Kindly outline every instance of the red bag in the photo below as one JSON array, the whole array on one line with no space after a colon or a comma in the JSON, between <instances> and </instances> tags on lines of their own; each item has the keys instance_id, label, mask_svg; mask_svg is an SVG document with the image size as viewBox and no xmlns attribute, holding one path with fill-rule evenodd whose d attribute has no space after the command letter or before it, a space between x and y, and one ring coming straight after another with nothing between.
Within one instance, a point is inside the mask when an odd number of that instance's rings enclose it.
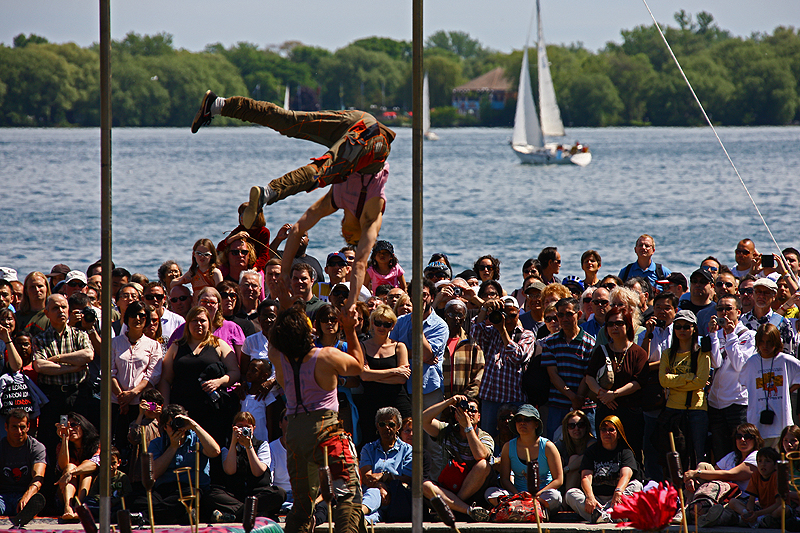
<instances>
[{"instance_id":1,"label":"red bag","mask_svg":"<svg viewBox=\"0 0 800 533\"><path fill-rule=\"evenodd\" d=\"M458 462L452 459L449 464L443 468L438 478L439 485L455 493L458 493L469 471L467 463Z\"/></svg>"},{"instance_id":2,"label":"red bag","mask_svg":"<svg viewBox=\"0 0 800 533\"><path fill-rule=\"evenodd\" d=\"M497 506L491 511L489 520L495 522L536 522L536 513L539 513L540 521L546 521L546 517L542 510L539 501L534 498L529 492L525 491L513 495L502 496Z\"/></svg>"}]
</instances>

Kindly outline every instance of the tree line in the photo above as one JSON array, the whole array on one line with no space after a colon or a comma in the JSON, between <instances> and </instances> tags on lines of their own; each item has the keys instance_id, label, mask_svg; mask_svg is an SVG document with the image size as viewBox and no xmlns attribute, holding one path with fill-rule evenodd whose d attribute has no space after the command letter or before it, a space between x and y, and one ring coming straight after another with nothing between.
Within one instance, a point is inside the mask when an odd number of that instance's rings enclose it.
<instances>
[{"instance_id":1,"label":"tree line","mask_svg":"<svg viewBox=\"0 0 800 533\"><path fill-rule=\"evenodd\" d=\"M304 110L350 108L396 111L400 122L412 104L412 42L376 37L363 38L333 52L294 41L266 48L245 41L226 48L217 42L196 53L174 47L171 34L141 35L132 32L111 44L113 126L188 126L206 89L211 88L220 95L245 95L282 104L286 86L290 87L290 108ZM625 125L683 126L703 124L702 116L655 28L643 25L621 32L622 44L611 42L595 53L578 44L548 46L548 55L563 119L567 125L595 127ZM771 34L757 33L743 39L717 27L711 14L701 11L694 18L683 10L674 15L676 26L664 26L665 34L713 122L722 125L786 125L800 120L800 32L791 27L777 27ZM40 36L19 34L10 46L0 43L0 126L99 126L99 45L81 48L73 43L55 44ZM491 109L485 98L479 118L458 115L452 105L452 89L499 66L516 89L523 50L504 53L489 49L466 33L438 31L426 38L424 62L429 75L433 125L439 127L457 125L511 126L516 100L508 98L504 110ZM535 68L530 79L535 91L538 86ZM529 51L533 65L536 50Z\"/></svg>"}]
</instances>

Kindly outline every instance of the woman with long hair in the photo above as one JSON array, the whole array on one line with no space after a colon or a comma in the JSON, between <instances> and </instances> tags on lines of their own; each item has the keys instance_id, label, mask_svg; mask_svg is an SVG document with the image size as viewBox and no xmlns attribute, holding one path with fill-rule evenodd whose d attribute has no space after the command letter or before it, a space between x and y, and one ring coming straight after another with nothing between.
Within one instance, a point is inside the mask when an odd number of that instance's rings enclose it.
<instances>
[{"instance_id":1,"label":"woman with long hair","mask_svg":"<svg viewBox=\"0 0 800 533\"><path fill-rule=\"evenodd\" d=\"M245 318L235 316L240 310L239 283L229 280L225 280L216 286L220 296L220 311L224 319L238 325L246 338L255 333L256 333L255 323Z\"/></svg>"},{"instance_id":2,"label":"woman with long hair","mask_svg":"<svg viewBox=\"0 0 800 533\"><path fill-rule=\"evenodd\" d=\"M586 449L581 465L581 477L580 488L573 488L566 492L565 502L585 520L595 523L607 523L612 521L610 511L622 501L622 497L642 490L642 484L635 478L638 468L632 451L627 441L623 425L617 416L609 415L600 422L600 441Z\"/></svg>"},{"instance_id":3,"label":"woman with long hair","mask_svg":"<svg viewBox=\"0 0 800 533\"><path fill-rule=\"evenodd\" d=\"M489 280L500 280L500 260L490 255L484 255L477 259L474 264L473 269L481 281L482 282Z\"/></svg>"},{"instance_id":4,"label":"woman with long hair","mask_svg":"<svg viewBox=\"0 0 800 533\"><path fill-rule=\"evenodd\" d=\"M221 393L240 379L240 370L235 353L228 343L212 334L212 315L206 307L196 306L189 311L182 338L172 344L168 350L162 364L162 376L158 387L163 396L166 404L171 403L171 399L180 400L182 405L187 409L191 418L206 421L205 425L215 439L223 443L227 433L228 411L233 406L226 406ZM220 416L209 416L215 412Z\"/></svg>"},{"instance_id":5,"label":"woman with long hair","mask_svg":"<svg viewBox=\"0 0 800 533\"><path fill-rule=\"evenodd\" d=\"M364 412L362 427L365 442L370 442L377 437L374 421L374 415L381 407L393 407L399 410L402 417L411 416L411 404L405 385L410 375L410 369L407 348L403 343L389 339L389 335L397 322L397 318L388 306L382 304L372 312L369 318L371 337L363 344L365 360L364 370L360 376L364 387L364 397L369 401L363 406Z\"/></svg>"},{"instance_id":6,"label":"woman with long hair","mask_svg":"<svg viewBox=\"0 0 800 533\"><path fill-rule=\"evenodd\" d=\"M631 313L625 308L613 306L606 316L605 327L610 342L606 345L599 345L595 347L587 369L586 382L589 389L598 399L596 414L596 420L602 420L607 416L613 414L619 417L627 429L628 442L631 446L637 461L641 461L642 438L644 430L644 421L640 403L640 391L646 379L648 353L634 342L634 328Z\"/></svg>"},{"instance_id":7,"label":"woman with long hair","mask_svg":"<svg viewBox=\"0 0 800 533\"><path fill-rule=\"evenodd\" d=\"M318 347L325 347L329 346L337 348L343 351L347 351L347 344L342 338L339 326L339 320L340 312L338 308L330 304L325 304L318 309L314 316L314 324L316 336L314 344Z\"/></svg>"},{"instance_id":8,"label":"woman with long hair","mask_svg":"<svg viewBox=\"0 0 800 533\"><path fill-rule=\"evenodd\" d=\"M689 459L689 465L696 465L704 459L706 438L708 426L707 399L704 389L710 374L710 348L703 350L699 344L699 335L696 317L691 311L682 310L677 313L673 322L672 345L662 353L659 369L659 380L662 387L670 390L666 405L659 419L662 436L661 443L666 442L667 432L672 431L675 420L682 420L686 414L687 422L680 425L687 437L687 452L694 451L694 459Z\"/></svg>"},{"instance_id":9,"label":"woman with long hair","mask_svg":"<svg viewBox=\"0 0 800 533\"><path fill-rule=\"evenodd\" d=\"M250 242L248 234L243 231L233 236L227 238L227 242L220 254L221 271L225 280L232 281L239 284L241 273L247 270L254 269L260 271L265 267L269 257L269 251L267 247L266 252L266 259L259 261L254 244ZM260 269L256 267L257 262L261 267Z\"/></svg>"},{"instance_id":10,"label":"woman with long hair","mask_svg":"<svg viewBox=\"0 0 800 533\"><path fill-rule=\"evenodd\" d=\"M581 470L580 466L585 452L589 446L593 445L596 441L593 435L588 416L581 410L573 410L566 414L562 421L562 432L561 439L555 443L561 457L564 476L564 483L561 488L563 492L580 486Z\"/></svg>"},{"instance_id":11,"label":"woman with long hair","mask_svg":"<svg viewBox=\"0 0 800 533\"><path fill-rule=\"evenodd\" d=\"M61 473L57 481L59 497L63 503L64 512L61 517L64 520L74 520L79 517L72 505L73 498L77 498L79 503L83 502L91 486L94 474L98 471L100 459L99 454L100 436L96 428L84 416L71 411L67 416L67 425L57 424L57 432L61 440L57 447L57 473Z\"/></svg>"},{"instance_id":12,"label":"woman with long hair","mask_svg":"<svg viewBox=\"0 0 800 533\"><path fill-rule=\"evenodd\" d=\"M44 314L46 300L51 294L50 286L46 276L41 272L35 271L30 273L25 277L23 295L22 301L16 314L17 326L18 331L29 329L32 335L36 336L44 331L49 325L49 320Z\"/></svg>"}]
</instances>

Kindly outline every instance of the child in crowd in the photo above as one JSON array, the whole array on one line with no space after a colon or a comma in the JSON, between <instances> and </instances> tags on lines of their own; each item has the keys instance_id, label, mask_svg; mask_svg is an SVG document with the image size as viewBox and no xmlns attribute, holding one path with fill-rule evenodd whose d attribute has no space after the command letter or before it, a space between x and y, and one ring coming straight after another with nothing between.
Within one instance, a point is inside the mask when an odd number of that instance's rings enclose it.
<instances>
[{"instance_id":1,"label":"child in crowd","mask_svg":"<svg viewBox=\"0 0 800 533\"><path fill-rule=\"evenodd\" d=\"M159 419L164 402L164 398L156 388L147 388L141 393L138 418L129 425L128 440L131 445L131 451L128 471L132 482L141 482L141 463L140 458L142 451L147 451L150 441L160 437Z\"/></svg>"},{"instance_id":2,"label":"child in crowd","mask_svg":"<svg viewBox=\"0 0 800 533\"><path fill-rule=\"evenodd\" d=\"M373 248L367 271L368 277L370 284L369 288L376 287L385 284L389 284L393 287L398 287L405 291L408 289L404 277L404 271L398 263L398 260L394 253L392 244L387 241L381 240L376 242Z\"/></svg>"},{"instance_id":3,"label":"child in crowd","mask_svg":"<svg viewBox=\"0 0 800 533\"><path fill-rule=\"evenodd\" d=\"M192 260L190 268L184 275L170 283L170 290L176 286L191 283L194 295L203 288L208 286L214 287L223 281L222 273L218 266L218 257L214 246L211 240L203 238L196 241L193 247Z\"/></svg>"},{"instance_id":4,"label":"child in crowd","mask_svg":"<svg viewBox=\"0 0 800 533\"><path fill-rule=\"evenodd\" d=\"M274 401L274 396L270 395L265 399L257 399L257 395L261 392L260 385L272 375L273 369L272 365L268 359L252 359L249 363L245 379L249 385L241 386L237 389L241 400L241 410L252 414L256 422L254 433L254 437L265 442L269 442L268 434L266 410L269 400ZM246 388L246 394L242 394Z\"/></svg>"},{"instance_id":5,"label":"child in crowd","mask_svg":"<svg viewBox=\"0 0 800 533\"><path fill-rule=\"evenodd\" d=\"M120 452L116 447L112 446L110 452L110 460L109 464L111 492L111 512L114 517L117 510L127 508L125 497L131 494L133 490L129 477L123 472L119 468L121 464ZM99 476L96 477L90 489L86 503L95 516L99 516Z\"/></svg>"},{"instance_id":6,"label":"child in crowd","mask_svg":"<svg viewBox=\"0 0 800 533\"><path fill-rule=\"evenodd\" d=\"M705 519L705 526L725 524L730 523L724 516L732 511L739 515L739 522L754 528L780 528L781 499L778 494L777 479L777 463L780 457L778 451L771 447L763 447L757 451L757 469L752 475L746 490L749 497L745 505L741 499L733 499L726 506L716 505L709 510L710 517ZM715 515L719 517L714 521Z\"/></svg>"},{"instance_id":7,"label":"child in crowd","mask_svg":"<svg viewBox=\"0 0 800 533\"><path fill-rule=\"evenodd\" d=\"M23 363L22 372L35 382L38 380L38 373L33 367L32 361L33 349L32 339L30 333L23 331L24 332L17 333L13 340L14 345Z\"/></svg>"}]
</instances>

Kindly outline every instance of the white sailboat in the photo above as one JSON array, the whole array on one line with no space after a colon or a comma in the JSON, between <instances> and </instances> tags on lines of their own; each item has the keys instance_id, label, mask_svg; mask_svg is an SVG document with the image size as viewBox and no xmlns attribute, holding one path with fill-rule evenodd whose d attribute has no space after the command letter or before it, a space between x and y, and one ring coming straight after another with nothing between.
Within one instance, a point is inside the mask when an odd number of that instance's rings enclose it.
<instances>
[{"instance_id":1,"label":"white sailboat","mask_svg":"<svg viewBox=\"0 0 800 533\"><path fill-rule=\"evenodd\" d=\"M284 101L283 106L285 110L289 110L290 108L290 92L289 87L287 84L285 87Z\"/></svg>"},{"instance_id":2,"label":"white sailboat","mask_svg":"<svg viewBox=\"0 0 800 533\"><path fill-rule=\"evenodd\" d=\"M564 136L565 132L555 94L547 56L539 5L537 0L536 5L538 28L538 66L540 122L537 118L537 111L534 103L530 79L527 42L524 51L518 93L511 147L523 163L538 164L576 164L583 167L590 163L592 156L587 147L577 143L571 146L554 143L545 143L545 136Z\"/></svg>"},{"instance_id":3,"label":"white sailboat","mask_svg":"<svg viewBox=\"0 0 800 533\"><path fill-rule=\"evenodd\" d=\"M422 121L422 126L424 139L434 141L439 139L438 135L430 130L430 107L429 84L428 73L426 72L424 76L423 84L422 105L423 110Z\"/></svg>"}]
</instances>

